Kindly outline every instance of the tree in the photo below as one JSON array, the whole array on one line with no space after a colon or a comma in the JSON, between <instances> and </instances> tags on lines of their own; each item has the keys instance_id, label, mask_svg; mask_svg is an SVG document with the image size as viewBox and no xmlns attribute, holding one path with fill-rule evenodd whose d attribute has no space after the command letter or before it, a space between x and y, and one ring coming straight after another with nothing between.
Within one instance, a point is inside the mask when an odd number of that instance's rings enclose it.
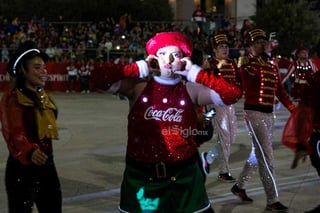
<instances>
[{"instance_id":1,"label":"tree","mask_svg":"<svg viewBox=\"0 0 320 213\"><path fill-rule=\"evenodd\" d=\"M280 0L272 0L265 4L263 8L257 8L256 15L250 18L255 22L256 26L260 27L266 31L267 33L276 32L278 43L279 41L279 47L274 50L274 54L290 55L296 48L301 47L306 47L311 48L317 44L319 40L320 27L320 23L317 16L315 12L311 10L307 0L293 1L288 2Z\"/></svg>"},{"instance_id":2,"label":"tree","mask_svg":"<svg viewBox=\"0 0 320 213\"><path fill-rule=\"evenodd\" d=\"M108 17L114 17L116 20L125 13L130 14L133 19L139 21L173 21L173 16L172 9L168 0L92 0L48 0L44 1L34 0L0 0L0 14L10 21L15 17L19 17L20 21L28 21L32 17L44 17L48 21L57 21L58 15L63 15L65 21L72 21L76 22L85 21L104 21Z\"/></svg>"}]
</instances>

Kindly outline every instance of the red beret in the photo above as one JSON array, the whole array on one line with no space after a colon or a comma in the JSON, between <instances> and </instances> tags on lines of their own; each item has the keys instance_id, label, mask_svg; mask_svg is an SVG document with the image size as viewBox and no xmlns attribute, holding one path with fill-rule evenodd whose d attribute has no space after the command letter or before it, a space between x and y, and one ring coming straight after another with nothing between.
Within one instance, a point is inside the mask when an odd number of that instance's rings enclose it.
<instances>
[{"instance_id":1,"label":"red beret","mask_svg":"<svg viewBox=\"0 0 320 213\"><path fill-rule=\"evenodd\" d=\"M157 51L161 48L169 46L175 46L179 47L185 56L189 57L191 56L193 47L192 48L192 43L191 39L184 34L183 34L179 32L162 32L157 34L148 41L146 45L146 49L147 53L152 55L156 55Z\"/></svg>"}]
</instances>

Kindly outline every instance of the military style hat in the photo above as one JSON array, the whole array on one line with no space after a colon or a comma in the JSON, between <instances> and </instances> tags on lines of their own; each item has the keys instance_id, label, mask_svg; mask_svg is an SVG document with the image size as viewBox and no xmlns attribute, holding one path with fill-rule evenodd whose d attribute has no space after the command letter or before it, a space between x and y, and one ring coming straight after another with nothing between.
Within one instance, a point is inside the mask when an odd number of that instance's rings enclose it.
<instances>
[{"instance_id":1,"label":"military style hat","mask_svg":"<svg viewBox=\"0 0 320 213\"><path fill-rule=\"evenodd\" d=\"M19 46L15 53L13 54L8 63L7 68L7 72L8 72L10 76L17 76L18 72L20 72L20 68L19 68L21 64L25 59L30 58L37 56L41 57L45 62L47 62L49 58L47 54L36 47L36 45L33 41L27 40Z\"/></svg>"},{"instance_id":2,"label":"military style hat","mask_svg":"<svg viewBox=\"0 0 320 213\"><path fill-rule=\"evenodd\" d=\"M267 41L268 41L268 39L266 35L265 31L261 30L263 29L258 28L254 28L250 30L249 31L246 36L248 38L246 39L248 44L250 45L251 44L258 39L263 39Z\"/></svg>"},{"instance_id":3,"label":"military style hat","mask_svg":"<svg viewBox=\"0 0 320 213\"><path fill-rule=\"evenodd\" d=\"M228 39L226 33L222 32L219 32L213 36L211 40L212 44L212 47L215 48L220 44L227 44L229 45Z\"/></svg>"}]
</instances>

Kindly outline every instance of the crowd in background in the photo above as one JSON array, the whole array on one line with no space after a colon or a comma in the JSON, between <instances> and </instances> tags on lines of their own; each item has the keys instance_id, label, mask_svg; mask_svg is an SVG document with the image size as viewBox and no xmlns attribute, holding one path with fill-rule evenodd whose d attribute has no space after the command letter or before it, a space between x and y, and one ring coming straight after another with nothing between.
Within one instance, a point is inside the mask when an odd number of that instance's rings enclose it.
<instances>
[{"instance_id":1,"label":"crowd in background","mask_svg":"<svg viewBox=\"0 0 320 213\"><path fill-rule=\"evenodd\" d=\"M6 17L0 15L0 46L1 54L0 61L4 63L8 61L13 50L17 48L20 43L26 40L32 40L36 42L39 47L49 55L51 61L57 62L82 61L109 61L117 63L128 63L145 57L145 42L155 34L162 31L179 31L184 33L191 37L193 41L194 48L202 50L205 58L212 56L212 50L210 42L211 36L219 31L226 31L229 40L230 54L230 59L237 59L242 55L247 53L245 36L247 31L252 27L252 22L248 19L244 19L240 29L235 24L230 21L229 17L223 16L213 15L207 18L203 25L203 29L199 32L197 28L197 22L191 19L189 22L141 22L133 21L130 15L125 14L118 19L111 17L107 17L99 22L69 22L60 15L57 21L53 22L46 21L45 17L38 18L33 16L27 21L21 21L18 16L9 21ZM318 57L316 53L315 57Z\"/></svg>"},{"instance_id":2,"label":"crowd in background","mask_svg":"<svg viewBox=\"0 0 320 213\"><path fill-rule=\"evenodd\" d=\"M118 20L109 17L99 22L82 22L74 23L68 22L61 16L57 22L48 22L44 17L40 18L34 17L27 21L21 21L18 16L11 21L0 15L0 26L1 62L7 62L12 51L16 49L19 44L25 40L30 39L36 42L40 48L44 50L50 57L50 61L63 62L72 59L78 61L85 59L93 59L97 60L101 59L105 61L113 60L121 55L125 55L134 59L145 56L145 42L152 36L158 32L165 31L178 31L183 32L193 38L194 47L203 50L205 54L210 55L211 50L209 40L210 36L217 31L222 30L226 31L229 37L231 53L229 57L234 58L239 57L239 50L243 48L243 38L246 31L250 26L250 20L245 20L241 29L239 29L229 21L228 17L222 17L218 19L216 16L207 21L209 27L205 27L201 34L197 33L195 25L191 20L189 23L175 22L170 23L164 22L134 22L129 15L125 14Z\"/></svg>"}]
</instances>

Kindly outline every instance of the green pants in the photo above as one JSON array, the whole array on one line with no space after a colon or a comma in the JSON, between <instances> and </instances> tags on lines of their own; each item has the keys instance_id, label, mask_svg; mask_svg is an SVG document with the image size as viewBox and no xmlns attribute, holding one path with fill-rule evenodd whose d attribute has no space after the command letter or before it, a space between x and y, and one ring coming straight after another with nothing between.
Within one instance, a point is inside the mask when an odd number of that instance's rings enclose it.
<instances>
[{"instance_id":1,"label":"green pants","mask_svg":"<svg viewBox=\"0 0 320 213\"><path fill-rule=\"evenodd\" d=\"M119 211L124 212L136 213L140 212L164 213L170 212L181 213L202 212L210 208L210 205L206 191L201 171L197 163L194 163L179 171L171 173L165 180L150 180L149 175L150 171L144 171L138 170L129 165L126 166L121 187L121 194Z\"/></svg>"}]
</instances>

